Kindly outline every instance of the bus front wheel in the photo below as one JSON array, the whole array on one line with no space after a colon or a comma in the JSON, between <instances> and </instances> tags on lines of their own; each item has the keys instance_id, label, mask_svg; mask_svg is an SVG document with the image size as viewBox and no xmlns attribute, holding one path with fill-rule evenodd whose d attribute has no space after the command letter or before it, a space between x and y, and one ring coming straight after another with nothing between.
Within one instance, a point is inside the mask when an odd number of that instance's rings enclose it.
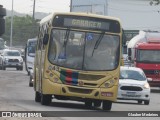
<instances>
[{"instance_id":1,"label":"bus front wheel","mask_svg":"<svg viewBox=\"0 0 160 120\"><path fill-rule=\"evenodd\" d=\"M92 101L90 99L86 99L85 102L85 107L87 108L91 108L92 106Z\"/></svg>"},{"instance_id":2,"label":"bus front wheel","mask_svg":"<svg viewBox=\"0 0 160 120\"><path fill-rule=\"evenodd\" d=\"M52 99L52 95L47 95L41 94L41 104L44 105L49 105L50 104Z\"/></svg>"},{"instance_id":3,"label":"bus front wheel","mask_svg":"<svg viewBox=\"0 0 160 120\"><path fill-rule=\"evenodd\" d=\"M97 100L96 100L92 103L94 103L94 107L100 107L101 105L101 101Z\"/></svg>"},{"instance_id":4,"label":"bus front wheel","mask_svg":"<svg viewBox=\"0 0 160 120\"><path fill-rule=\"evenodd\" d=\"M112 101L104 100L103 103L102 107L104 111L105 110L110 111L112 106Z\"/></svg>"}]
</instances>

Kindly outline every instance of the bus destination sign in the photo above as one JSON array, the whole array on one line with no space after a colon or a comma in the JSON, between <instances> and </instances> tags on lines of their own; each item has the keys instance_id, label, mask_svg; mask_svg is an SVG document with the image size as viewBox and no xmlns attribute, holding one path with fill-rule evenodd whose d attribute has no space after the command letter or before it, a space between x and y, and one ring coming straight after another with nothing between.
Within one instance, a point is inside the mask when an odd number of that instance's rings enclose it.
<instances>
[{"instance_id":1,"label":"bus destination sign","mask_svg":"<svg viewBox=\"0 0 160 120\"><path fill-rule=\"evenodd\" d=\"M77 29L94 30L111 32L118 33L120 32L120 25L118 21L116 20L105 19L90 17L79 16L69 15L56 15L54 19L52 25L55 27L63 27Z\"/></svg>"},{"instance_id":2,"label":"bus destination sign","mask_svg":"<svg viewBox=\"0 0 160 120\"><path fill-rule=\"evenodd\" d=\"M92 29L96 29L109 30L109 23L102 22L89 20L78 19L74 19L66 18L64 20L64 26L75 27L88 28Z\"/></svg>"}]
</instances>

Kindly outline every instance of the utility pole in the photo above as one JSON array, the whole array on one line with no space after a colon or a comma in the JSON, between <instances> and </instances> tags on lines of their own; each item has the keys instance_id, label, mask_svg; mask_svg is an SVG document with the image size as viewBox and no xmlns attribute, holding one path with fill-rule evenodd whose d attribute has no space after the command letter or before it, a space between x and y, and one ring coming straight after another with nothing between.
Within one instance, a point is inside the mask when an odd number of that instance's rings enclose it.
<instances>
[{"instance_id":1,"label":"utility pole","mask_svg":"<svg viewBox=\"0 0 160 120\"><path fill-rule=\"evenodd\" d=\"M13 4L14 0L12 0L12 9L11 22L11 27L10 40L10 47L12 47L12 42L13 36L12 38L13 34Z\"/></svg>"},{"instance_id":2,"label":"utility pole","mask_svg":"<svg viewBox=\"0 0 160 120\"><path fill-rule=\"evenodd\" d=\"M70 0L70 12L72 12L72 0Z\"/></svg>"},{"instance_id":3,"label":"utility pole","mask_svg":"<svg viewBox=\"0 0 160 120\"><path fill-rule=\"evenodd\" d=\"M35 16L35 4L36 0L34 0L33 7L33 15L32 18L34 22Z\"/></svg>"},{"instance_id":4,"label":"utility pole","mask_svg":"<svg viewBox=\"0 0 160 120\"><path fill-rule=\"evenodd\" d=\"M35 6L36 0L33 0L33 10L32 23L32 31L34 34L35 30L34 32L35 29L34 26L35 28Z\"/></svg>"}]
</instances>

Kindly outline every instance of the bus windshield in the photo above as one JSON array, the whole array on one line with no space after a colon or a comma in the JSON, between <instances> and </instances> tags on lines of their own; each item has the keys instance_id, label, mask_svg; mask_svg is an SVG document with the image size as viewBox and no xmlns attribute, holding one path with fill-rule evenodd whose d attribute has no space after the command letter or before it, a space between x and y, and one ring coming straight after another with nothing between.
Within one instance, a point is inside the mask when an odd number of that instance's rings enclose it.
<instances>
[{"instance_id":1,"label":"bus windshield","mask_svg":"<svg viewBox=\"0 0 160 120\"><path fill-rule=\"evenodd\" d=\"M120 36L107 34L104 32L98 32L100 33L94 32L78 31L67 29L69 30L59 29L53 29L51 34L51 38L49 48L48 56L51 63L59 66L73 69L82 70L89 70L93 71L102 70L102 71L107 70L112 70L117 68L119 63L120 41Z\"/></svg>"},{"instance_id":2,"label":"bus windshield","mask_svg":"<svg viewBox=\"0 0 160 120\"><path fill-rule=\"evenodd\" d=\"M137 60L138 62L153 63L160 63L160 50L138 50L137 55Z\"/></svg>"}]
</instances>

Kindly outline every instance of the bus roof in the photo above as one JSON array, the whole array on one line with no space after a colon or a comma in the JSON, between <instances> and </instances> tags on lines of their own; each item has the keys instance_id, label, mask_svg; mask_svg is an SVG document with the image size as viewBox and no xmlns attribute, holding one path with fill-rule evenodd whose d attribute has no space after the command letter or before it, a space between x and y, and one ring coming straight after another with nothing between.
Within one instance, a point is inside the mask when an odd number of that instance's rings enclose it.
<instances>
[{"instance_id":1,"label":"bus roof","mask_svg":"<svg viewBox=\"0 0 160 120\"><path fill-rule=\"evenodd\" d=\"M120 19L115 17L109 16L99 15L90 13L86 13L74 12L57 12L53 13L43 18L40 22L40 24L46 23L47 22L53 19L55 17L53 16L60 15L68 15L79 16L94 17L98 18L109 19L117 21L121 22L120 21Z\"/></svg>"}]
</instances>

